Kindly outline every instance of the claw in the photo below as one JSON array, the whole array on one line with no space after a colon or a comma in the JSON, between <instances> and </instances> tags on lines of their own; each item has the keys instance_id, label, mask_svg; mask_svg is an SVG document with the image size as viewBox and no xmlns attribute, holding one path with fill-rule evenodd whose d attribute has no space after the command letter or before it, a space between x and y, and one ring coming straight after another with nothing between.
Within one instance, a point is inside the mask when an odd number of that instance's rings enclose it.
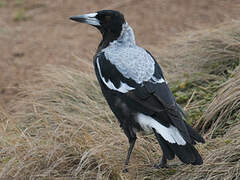
<instances>
[{"instance_id":1,"label":"claw","mask_svg":"<svg viewBox=\"0 0 240 180\"><path fill-rule=\"evenodd\" d=\"M127 173L128 171L127 167L126 169L125 167L122 171L123 173Z\"/></svg>"},{"instance_id":2,"label":"claw","mask_svg":"<svg viewBox=\"0 0 240 180\"><path fill-rule=\"evenodd\" d=\"M158 163L159 164L154 164L154 167L158 169L163 168L168 168L170 167L166 164Z\"/></svg>"},{"instance_id":3,"label":"claw","mask_svg":"<svg viewBox=\"0 0 240 180\"><path fill-rule=\"evenodd\" d=\"M154 165L154 167L159 169L160 168L168 168L169 166L167 164L167 160L165 156L163 155L161 159L160 163Z\"/></svg>"}]
</instances>

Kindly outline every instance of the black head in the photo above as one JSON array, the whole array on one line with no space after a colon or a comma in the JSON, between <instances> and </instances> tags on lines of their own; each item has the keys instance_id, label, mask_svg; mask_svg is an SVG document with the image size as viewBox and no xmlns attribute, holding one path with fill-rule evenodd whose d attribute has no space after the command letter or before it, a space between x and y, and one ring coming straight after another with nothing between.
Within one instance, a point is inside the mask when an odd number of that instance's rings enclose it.
<instances>
[{"instance_id":1,"label":"black head","mask_svg":"<svg viewBox=\"0 0 240 180\"><path fill-rule=\"evenodd\" d=\"M102 10L95 13L80 15L70 17L70 19L78 22L85 23L89 24L99 29L103 36L104 37L108 36L112 36L112 38L117 38L119 37L122 30L122 24L126 23L125 22L124 16L119 12L118 11L110 10Z\"/></svg>"}]
</instances>

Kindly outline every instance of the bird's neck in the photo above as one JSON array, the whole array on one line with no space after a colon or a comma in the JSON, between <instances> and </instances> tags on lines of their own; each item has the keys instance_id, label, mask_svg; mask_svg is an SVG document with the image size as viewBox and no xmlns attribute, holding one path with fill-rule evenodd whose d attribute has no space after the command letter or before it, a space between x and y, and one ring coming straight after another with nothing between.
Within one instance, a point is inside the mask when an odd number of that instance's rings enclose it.
<instances>
[{"instance_id":1,"label":"bird's neck","mask_svg":"<svg viewBox=\"0 0 240 180\"><path fill-rule=\"evenodd\" d=\"M99 52L106 48L106 47L111 46L123 46L128 47L135 46L136 44L135 40L135 36L133 30L128 24L127 22L122 25L122 30L119 36L117 37L112 36L114 35L108 34L103 34L103 38L100 44L99 45L97 52Z\"/></svg>"},{"instance_id":2,"label":"bird's neck","mask_svg":"<svg viewBox=\"0 0 240 180\"><path fill-rule=\"evenodd\" d=\"M114 42L113 43L125 44L123 45L127 46L132 46L136 45L135 38L135 36L133 30L128 24L129 23L124 23L122 26L122 30L120 35L118 39Z\"/></svg>"}]
</instances>

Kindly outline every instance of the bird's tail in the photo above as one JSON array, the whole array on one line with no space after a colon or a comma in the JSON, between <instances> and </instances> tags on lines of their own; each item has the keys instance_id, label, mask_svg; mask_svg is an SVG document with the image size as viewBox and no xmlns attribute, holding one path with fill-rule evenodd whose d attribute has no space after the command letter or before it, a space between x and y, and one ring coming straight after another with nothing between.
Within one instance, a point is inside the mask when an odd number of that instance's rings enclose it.
<instances>
[{"instance_id":1,"label":"bird's tail","mask_svg":"<svg viewBox=\"0 0 240 180\"><path fill-rule=\"evenodd\" d=\"M187 117L187 115L185 113L177 103L176 106L178 110L179 114L180 114L187 129L189 134L192 139L193 140L198 142L205 143L205 141L198 132L189 125L188 124L185 120Z\"/></svg>"},{"instance_id":2,"label":"bird's tail","mask_svg":"<svg viewBox=\"0 0 240 180\"><path fill-rule=\"evenodd\" d=\"M162 149L163 153L166 157L169 160L173 159L175 155L183 162L187 164L197 165L201 165L203 162L202 158L198 152L192 144L188 143L187 143L184 145L179 145L176 143L170 143L167 141L159 134L154 130L155 135Z\"/></svg>"},{"instance_id":3,"label":"bird's tail","mask_svg":"<svg viewBox=\"0 0 240 180\"><path fill-rule=\"evenodd\" d=\"M184 121L184 122L186 126L190 136L193 140L198 142L205 143L205 139L204 141L203 136L202 138L200 134L199 136L199 133Z\"/></svg>"}]
</instances>

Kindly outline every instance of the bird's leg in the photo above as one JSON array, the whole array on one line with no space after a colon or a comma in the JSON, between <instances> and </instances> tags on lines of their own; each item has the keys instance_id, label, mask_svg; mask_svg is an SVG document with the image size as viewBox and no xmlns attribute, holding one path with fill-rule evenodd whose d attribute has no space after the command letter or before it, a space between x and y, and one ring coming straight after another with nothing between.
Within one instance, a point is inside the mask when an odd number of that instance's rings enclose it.
<instances>
[{"instance_id":1,"label":"bird's leg","mask_svg":"<svg viewBox=\"0 0 240 180\"><path fill-rule=\"evenodd\" d=\"M163 155L159 163L154 165L155 168L168 168L167 161L167 159L165 155L163 153Z\"/></svg>"},{"instance_id":2,"label":"bird's leg","mask_svg":"<svg viewBox=\"0 0 240 180\"><path fill-rule=\"evenodd\" d=\"M130 145L128 151L126 160L124 164L123 172L125 173L128 172L127 166L129 162L130 157L135 144L137 138L135 137L130 139L129 138L129 143Z\"/></svg>"},{"instance_id":3,"label":"bird's leg","mask_svg":"<svg viewBox=\"0 0 240 180\"><path fill-rule=\"evenodd\" d=\"M155 168L167 168L168 167L167 162L167 158L164 152L164 148L162 148L163 145L163 144L160 139L160 135L158 134L154 128L153 129L154 133L157 138L158 142L159 142L160 146L162 149L163 150L163 154L161 159L159 163L154 165Z\"/></svg>"}]
</instances>

